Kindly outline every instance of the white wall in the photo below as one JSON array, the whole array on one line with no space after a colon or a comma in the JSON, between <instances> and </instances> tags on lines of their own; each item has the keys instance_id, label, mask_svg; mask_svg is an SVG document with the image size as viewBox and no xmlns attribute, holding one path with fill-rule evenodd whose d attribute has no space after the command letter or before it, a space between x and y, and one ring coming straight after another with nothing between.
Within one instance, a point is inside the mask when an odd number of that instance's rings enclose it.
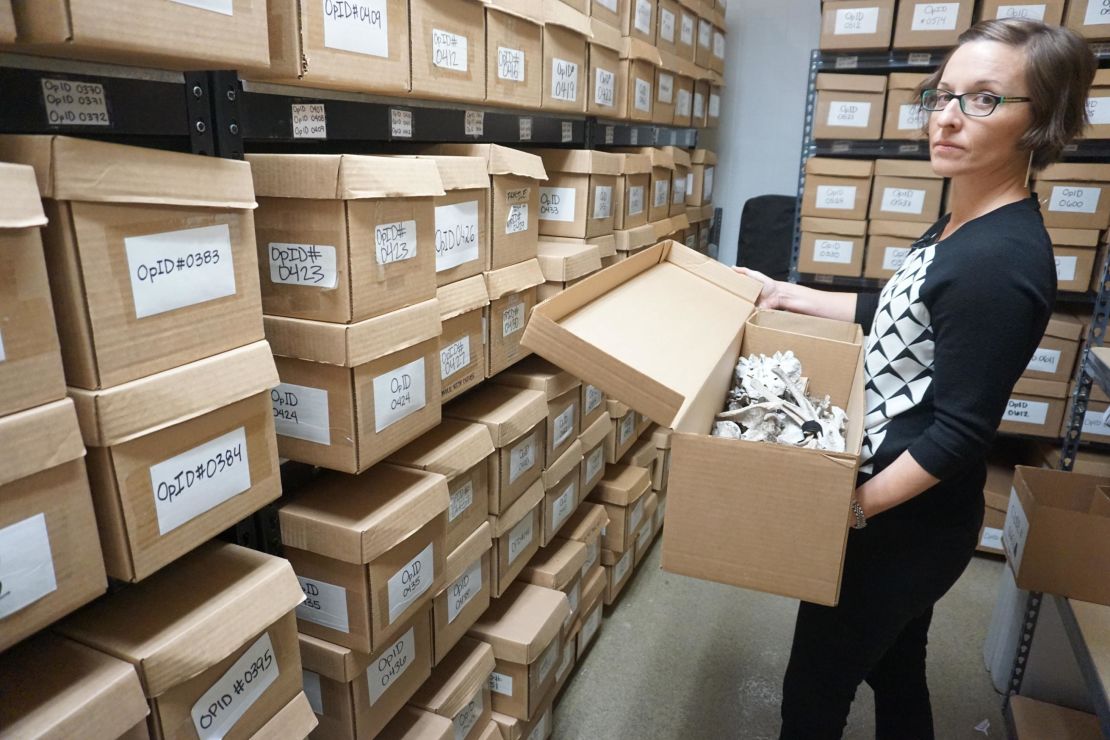
<instances>
[{"instance_id":1,"label":"white wall","mask_svg":"<svg viewBox=\"0 0 1110 740\"><path fill-rule=\"evenodd\" d=\"M704 135L702 141L719 154L718 183L713 200L723 211L719 258L725 264L735 264L740 218L744 202L751 197L767 194L796 194L810 51L818 45L820 26L819 3L814 0L730 0L726 18L728 43L720 129Z\"/></svg>"}]
</instances>

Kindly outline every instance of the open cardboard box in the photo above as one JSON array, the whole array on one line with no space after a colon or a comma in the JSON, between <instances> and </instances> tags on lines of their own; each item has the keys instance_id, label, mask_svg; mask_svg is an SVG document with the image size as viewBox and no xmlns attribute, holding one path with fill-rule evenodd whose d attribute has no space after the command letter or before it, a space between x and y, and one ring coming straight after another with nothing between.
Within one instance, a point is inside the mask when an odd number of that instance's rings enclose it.
<instances>
[{"instance_id":1,"label":"open cardboard box","mask_svg":"<svg viewBox=\"0 0 1110 740\"><path fill-rule=\"evenodd\" d=\"M863 421L862 331L857 325L754 309L762 285L674 242L664 242L590 277L537 307L525 332L524 345L582 379L631 404L662 427L674 428L668 501L670 518L663 546L664 570L825 604L837 603L850 501L855 488ZM738 355L789 350L800 358L813 394L827 394L848 413L847 452L839 454L780 445L712 438L708 434L731 384Z\"/></svg>"}]
</instances>

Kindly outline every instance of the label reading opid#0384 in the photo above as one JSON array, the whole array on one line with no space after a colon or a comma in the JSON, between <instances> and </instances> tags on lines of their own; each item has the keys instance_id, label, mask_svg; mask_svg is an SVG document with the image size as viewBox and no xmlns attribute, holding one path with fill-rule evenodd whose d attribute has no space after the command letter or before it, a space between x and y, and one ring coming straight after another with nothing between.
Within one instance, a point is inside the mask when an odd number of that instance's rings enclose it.
<instances>
[{"instance_id":1,"label":"label reading opid#0384","mask_svg":"<svg viewBox=\"0 0 1110 740\"><path fill-rule=\"evenodd\" d=\"M245 427L240 427L230 432L150 467L149 471L160 534L164 535L250 488L251 481Z\"/></svg>"}]
</instances>

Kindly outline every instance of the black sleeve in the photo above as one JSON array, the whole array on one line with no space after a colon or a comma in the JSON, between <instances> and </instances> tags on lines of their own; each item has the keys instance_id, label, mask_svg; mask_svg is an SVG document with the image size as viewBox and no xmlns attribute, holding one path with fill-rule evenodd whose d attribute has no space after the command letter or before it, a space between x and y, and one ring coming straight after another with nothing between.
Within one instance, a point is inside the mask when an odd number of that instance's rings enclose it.
<instances>
[{"instance_id":1,"label":"black sleeve","mask_svg":"<svg viewBox=\"0 0 1110 740\"><path fill-rule=\"evenodd\" d=\"M861 325L863 330L864 336L870 334L874 317L878 307L880 297L878 293L865 292L857 293L857 298L855 310L854 322Z\"/></svg>"}]
</instances>

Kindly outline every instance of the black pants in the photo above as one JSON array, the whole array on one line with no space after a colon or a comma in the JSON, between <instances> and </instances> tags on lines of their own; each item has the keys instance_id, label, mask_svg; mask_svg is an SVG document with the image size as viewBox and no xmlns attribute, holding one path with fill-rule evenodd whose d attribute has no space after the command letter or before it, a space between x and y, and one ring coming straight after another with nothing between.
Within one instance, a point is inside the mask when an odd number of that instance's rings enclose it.
<instances>
[{"instance_id":1,"label":"black pants","mask_svg":"<svg viewBox=\"0 0 1110 740\"><path fill-rule=\"evenodd\" d=\"M933 724L925 670L927 637L933 606L963 573L975 549L981 514L954 525L926 524L912 519L877 517L865 529L849 531L840 599L836 608L802 602L799 608L790 659L784 680L781 736L782 740L841 738L858 685L865 679L875 692L876 738L906 740L933 738Z\"/></svg>"}]
</instances>

